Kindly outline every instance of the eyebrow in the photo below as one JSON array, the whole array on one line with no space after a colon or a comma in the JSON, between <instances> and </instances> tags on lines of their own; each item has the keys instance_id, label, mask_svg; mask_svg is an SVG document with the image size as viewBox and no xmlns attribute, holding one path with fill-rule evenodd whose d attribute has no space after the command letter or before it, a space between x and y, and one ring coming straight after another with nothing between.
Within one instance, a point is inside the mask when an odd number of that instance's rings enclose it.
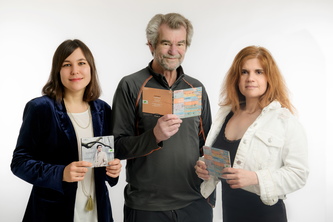
<instances>
[{"instance_id":1,"label":"eyebrow","mask_svg":"<svg viewBox=\"0 0 333 222\"><path fill-rule=\"evenodd\" d=\"M171 41L167 40L161 40L161 43L166 43L164 42L171 43ZM186 40L182 40L178 42L177 43L177 44L182 43L186 43Z\"/></svg>"},{"instance_id":2,"label":"eyebrow","mask_svg":"<svg viewBox=\"0 0 333 222\"><path fill-rule=\"evenodd\" d=\"M258 68L259 69L255 69L255 71L264 71L264 69ZM240 70L244 71L242 70L248 71L248 69L243 68Z\"/></svg>"},{"instance_id":3,"label":"eyebrow","mask_svg":"<svg viewBox=\"0 0 333 222\"><path fill-rule=\"evenodd\" d=\"M78 61L88 61L84 58L79 58L81 59L75 60ZM71 62L69 60L65 60L62 62Z\"/></svg>"}]
</instances>

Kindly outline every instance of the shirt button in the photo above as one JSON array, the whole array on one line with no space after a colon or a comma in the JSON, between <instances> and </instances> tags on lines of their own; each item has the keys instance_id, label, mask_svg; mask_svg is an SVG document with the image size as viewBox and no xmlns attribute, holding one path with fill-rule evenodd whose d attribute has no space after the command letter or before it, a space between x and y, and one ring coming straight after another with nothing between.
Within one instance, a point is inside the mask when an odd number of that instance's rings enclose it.
<instances>
[{"instance_id":1,"label":"shirt button","mask_svg":"<svg viewBox=\"0 0 333 222\"><path fill-rule=\"evenodd\" d=\"M271 137L270 139L269 137L268 142L271 143L273 139Z\"/></svg>"},{"instance_id":2,"label":"shirt button","mask_svg":"<svg viewBox=\"0 0 333 222\"><path fill-rule=\"evenodd\" d=\"M236 163L239 165L243 162L239 160L238 159Z\"/></svg>"},{"instance_id":3,"label":"shirt button","mask_svg":"<svg viewBox=\"0 0 333 222\"><path fill-rule=\"evenodd\" d=\"M248 142L245 140L243 140L243 143L246 144Z\"/></svg>"}]
</instances>

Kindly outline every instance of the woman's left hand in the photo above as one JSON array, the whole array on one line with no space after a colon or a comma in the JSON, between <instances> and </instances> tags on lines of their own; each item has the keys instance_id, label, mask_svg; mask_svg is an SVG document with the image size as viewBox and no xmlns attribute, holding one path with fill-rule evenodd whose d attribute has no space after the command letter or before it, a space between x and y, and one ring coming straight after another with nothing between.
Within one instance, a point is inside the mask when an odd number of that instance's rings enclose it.
<instances>
[{"instance_id":1,"label":"woman's left hand","mask_svg":"<svg viewBox=\"0 0 333 222\"><path fill-rule=\"evenodd\" d=\"M108 166L106 168L106 174L111 177L114 178L118 177L120 173L122 165L119 159L115 159L112 161L108 162Z\"/></svg>"},{"instance_id":2,"label":"woman's left hand","mask_svg":"<svg viewBox=\"0 0 333 222\"><path fill-rule=\"evenodd\" d=\"M250 171L242 169L230 168L224 168L222 172L223 174L222 178L225 179L226 179L226 181L230 186L230 187L234 189L241 188L252 185L258 184L258 179L256 174L254 171Z\"/></svg>"}]
</instances>

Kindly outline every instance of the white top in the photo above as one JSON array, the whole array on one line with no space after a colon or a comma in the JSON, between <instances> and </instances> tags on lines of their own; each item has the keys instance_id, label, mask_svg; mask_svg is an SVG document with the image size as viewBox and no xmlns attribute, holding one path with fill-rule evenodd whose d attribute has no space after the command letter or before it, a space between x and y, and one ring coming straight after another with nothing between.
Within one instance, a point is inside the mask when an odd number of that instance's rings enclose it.
<instances>
[{"instance_id":1,"label":"white top","mask_svg":"<svg viewBox=\"0 0 333 222\"><path fill-rule=\"evenodd\" d=\"M98 222L97 217L97 207L95 195L95 188L94 179L93 168L88 168L88 171L85 176L83 181L78 182L78 186L76 196L74 214L74 222ZM89 110L82 113L70 113L70 118L74 127L77 139L78 146L79 160L82 160L81 151L81 138L93 137L93 132L92 121L86 129L84 129L79 126L87 126L91 118ZM94 206L92 211L86 211L85 208L88 199L87 195L91 195L94 201ZM72 120L74 116L75 120Z\"/></svg>"}]
</instances>

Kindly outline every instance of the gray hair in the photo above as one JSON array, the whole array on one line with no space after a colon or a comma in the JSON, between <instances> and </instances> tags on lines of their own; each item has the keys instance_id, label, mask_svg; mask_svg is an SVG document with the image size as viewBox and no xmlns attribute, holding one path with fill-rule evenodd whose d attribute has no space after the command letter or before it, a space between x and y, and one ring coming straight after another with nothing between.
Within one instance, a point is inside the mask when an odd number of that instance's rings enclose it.
<instances>
[{"instance_id":1,"label":"gray hair","mask_svg":"<svg viewBox=\"0 0 333 222\"><path fill-rule=\"evenodd\" d=\"M172 29L179 29L182 25L186 30L187 35L186 40L186 45L188 48L191 44L193 33L193 27L190 21L181 15L177 13L169 13L164 15L162 14L156 14L149 22L146 29L146 35L148 43L146 44L151 44L154 48L156 47L159 35L159 28L162 24L166 24Z\"/></svg>"}]
</instances>

